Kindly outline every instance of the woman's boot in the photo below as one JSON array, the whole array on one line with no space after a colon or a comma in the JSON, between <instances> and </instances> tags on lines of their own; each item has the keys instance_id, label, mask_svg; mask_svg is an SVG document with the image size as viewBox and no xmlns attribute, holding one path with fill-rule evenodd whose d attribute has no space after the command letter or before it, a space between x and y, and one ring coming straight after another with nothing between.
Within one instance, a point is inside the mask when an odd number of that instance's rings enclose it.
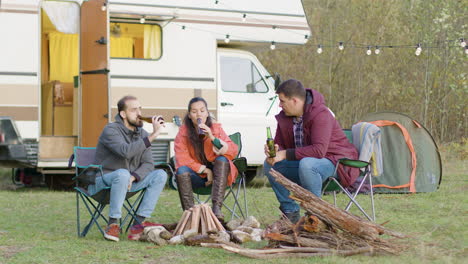
<instances>
[{"instance_id":1,"label":"woman's boot","mask_svg":"<svg viewBox=\"0 0 468 264\"><path fill-rule=\"evenodd\" d=\"M177 174L176 176L177 184L180 200L182 207L183 210L186 210L194 206L194 199L190 175L190 173L186 172L188 173Z\"/></svg>"},{"instance_id":2,"label":"woman's boot","mask_svg":"<svg viewBox=\"0 0 468 264\"><path fill-rule=\"evenodd\" d=\"M229 162L220 161L215 159L213 170L213 175L212 198L212 210L215 215L219 220L224 221L224 216L221 211L224 198L225 191L227 184L227 178L230 170L230 166Z\"/></svg>"}]
</instances>

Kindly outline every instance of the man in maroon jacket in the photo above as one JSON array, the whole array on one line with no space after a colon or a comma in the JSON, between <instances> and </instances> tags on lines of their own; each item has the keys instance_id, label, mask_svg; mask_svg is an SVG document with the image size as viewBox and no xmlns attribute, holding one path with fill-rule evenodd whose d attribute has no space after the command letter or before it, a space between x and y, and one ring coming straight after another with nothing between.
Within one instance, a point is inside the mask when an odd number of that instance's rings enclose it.
<instances>
[{"instance_id":1,"label":"man in maroon jacket","mask_svg":"<svg viewBox=\"0 0 468 264\"><path fill-rule=\"evenodd\" d=\"M280 210L294 223L299 219L299 206L289 197L289 191L280 184L276 182L269 172L272 167L289 179L303 187L319 197L321 196L322 183L329 177L333 175L335 165L340 158L358 159L357 149L349 142L340 125L331 112L325 105L325 101L323 95L313 89L305 89L299 80L291 79L281 83L276 92L279 98L282 110L276 117L278 123L275 137L276 157L268 158L268 149L265 144L265 152L267 158L264 164L264 170L280 203ZM359 170L340 166L338 169L339 181L345 187L353 184L359 174Z\"/></svg>"}]
</instances>

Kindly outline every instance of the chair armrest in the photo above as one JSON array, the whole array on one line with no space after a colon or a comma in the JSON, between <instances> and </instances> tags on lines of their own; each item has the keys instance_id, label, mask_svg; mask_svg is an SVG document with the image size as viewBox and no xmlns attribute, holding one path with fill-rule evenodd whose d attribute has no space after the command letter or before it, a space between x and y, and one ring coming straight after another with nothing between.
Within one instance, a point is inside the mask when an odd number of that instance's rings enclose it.
<instances>
[{"instance_id":1,"label":"chair armrest","mask_svg":"<svg viewBox=\"0 0 468 264\"><path fill-rule=\"evenodd\" d=\"M245 157L240 157L232 160L234 164L240 173L246 172L247 170L247 161Z\"/></svg>"},{"instance_id":2,"label":"chair armrest","mask_svg":"<svg viewBox=\"0 0 468 264\"><path fill-rule=\"evenodd\" d=\"M350 167L359 168L363 168L369 165L371 163L364 161L360 160L356 160L345 158L341 158L343 159L339 159L339 161L342 165Z\"/></svg>"}]
</instances>

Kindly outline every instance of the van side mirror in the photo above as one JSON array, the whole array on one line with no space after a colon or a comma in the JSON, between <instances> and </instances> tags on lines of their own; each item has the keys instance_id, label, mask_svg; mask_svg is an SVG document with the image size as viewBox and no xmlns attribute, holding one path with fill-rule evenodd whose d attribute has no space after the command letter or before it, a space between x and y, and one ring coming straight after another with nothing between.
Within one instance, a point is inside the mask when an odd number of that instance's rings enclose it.
<instances>
[{"instance_id":1,"label":"van side mirror","mask_svg":"<svg viewBox=\"0 0 468 264\"><path fill-rule=\"evenodd\" d=\"M275 92L279 86L282 82L282 80L280 74L275 72L274 75L274 82Z\"/></svg>"}]
</instances>

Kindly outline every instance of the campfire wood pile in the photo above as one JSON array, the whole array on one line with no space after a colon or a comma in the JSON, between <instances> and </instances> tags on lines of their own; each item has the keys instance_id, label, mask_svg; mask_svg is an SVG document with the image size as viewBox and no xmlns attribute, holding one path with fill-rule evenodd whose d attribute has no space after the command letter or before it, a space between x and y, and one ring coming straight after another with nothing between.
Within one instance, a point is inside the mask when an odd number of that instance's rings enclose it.
<instances>
[{"instance_id":1,"label":"campfire wood pile","mask_svg":"<svg viewBox=\"0 0 468 264\"><path fill-rule=\"evenodd\" d=\"M183 234L186 230L193 230L194 233L205 235L209 233L217 232L222 231L226 231L223 226L214 214L208 204L199 204L189 209L184 211L182 217L173 233L175 236Z\"/></svg>"},{"instance_id":2,"label":"campfire wood pile","mask_svg":"<svg viewBox=\"0 0 468 264\"><path fill-rule=\"evenodd\" d=\"M302 217L297 224L293 224L287 219L280 220L269 226L264 233L264 237L270 241L267 249L248 249L237 246L222 244L205 243L201 246L219 248L253 258L265 259L283 257L303 257L337 255L346 256L357 254L398 254L404 247L395 240L405 238L403 234L387 229L380 225L355 216L324 201L298 185L290 181L278 172L272 170L271 175L281 184L291 192L291 198L299 202L301 207L307 211L307 216ZM384 234L391 237L387 239L381 238Z\"/></svg>"}]
</instances>

